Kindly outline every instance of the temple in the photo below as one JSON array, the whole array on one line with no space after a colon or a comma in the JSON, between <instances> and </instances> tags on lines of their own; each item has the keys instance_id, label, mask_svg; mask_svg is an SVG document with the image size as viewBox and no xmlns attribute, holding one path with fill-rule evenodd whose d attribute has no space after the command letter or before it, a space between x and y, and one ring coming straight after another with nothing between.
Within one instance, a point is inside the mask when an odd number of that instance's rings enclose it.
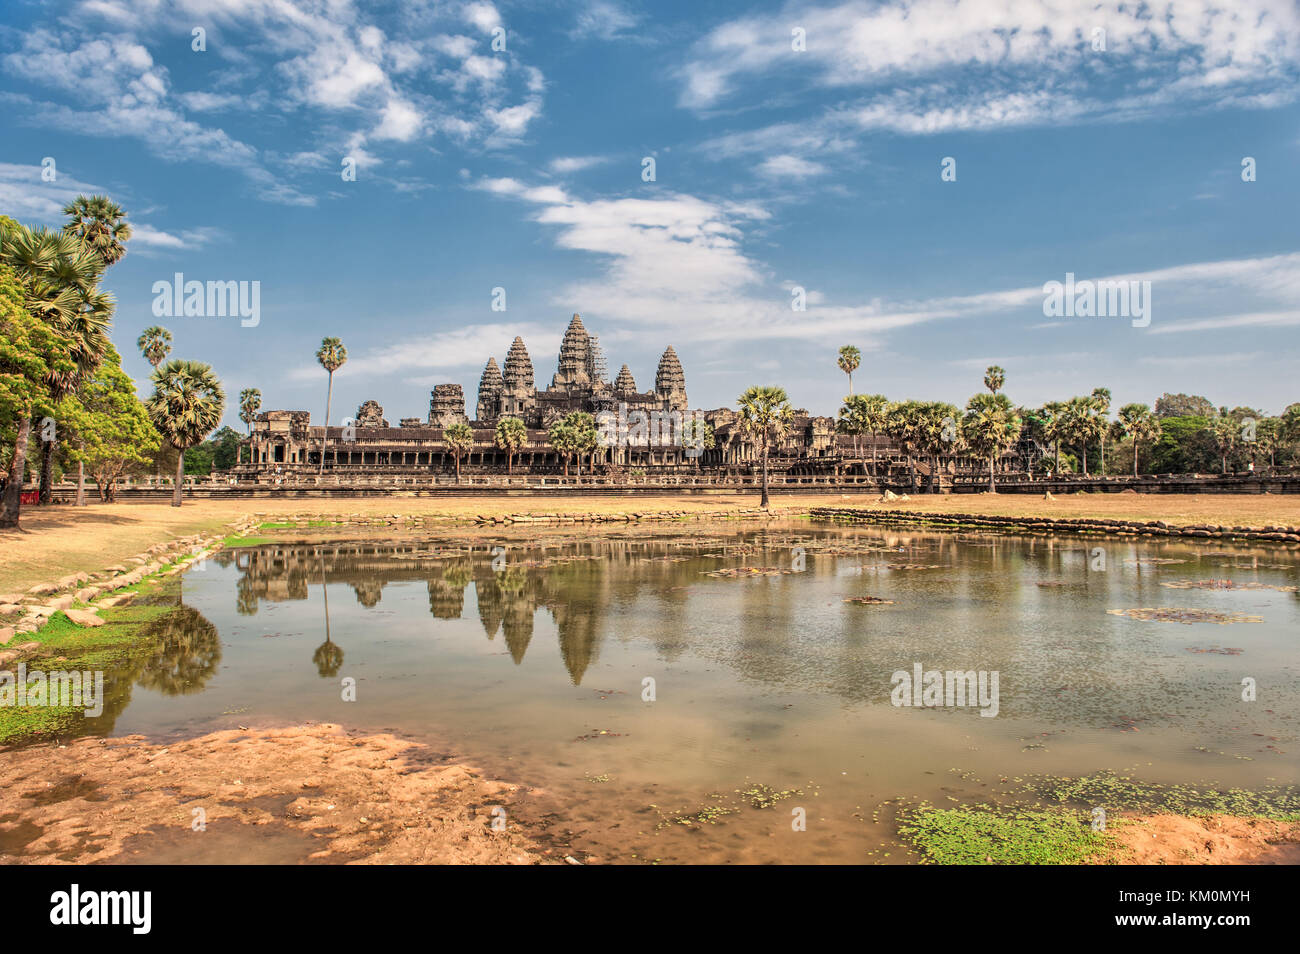
<instances>
[{"instance_id":1,"label":"temple","mask_svg":"<svg viewBox=\"0 0 1300 954\"><path fill-rule=\"evenodd\" d=\"M565 458L549 444L548 427L574 411L628 423L616 444L590 456L586 472L617 477L724 470L747 471L760 456L755 440L741 429L735 409L690 409L683 365L671 344L659 357L652 390L640 391L629 367L624 363L611 383L598 341L574 313L562 339L555 370L547 387L537 388L533 363L523 339L516 336L501 363L489 356L480 376L473 417L468 414L465 394L460 384L437 384L432 390L426 417L401 417L394 428L378 401L366 400L352 417L328 428L311 425L308 411L272 410L257 415L235 473L239 478L261 481L320 475L332 480L449 474L455 470L455 458L445 440L444 430L456 423L469 423L475 439L460 463L463 474L559 474L565 469ZM790 473L822 473L839 462L844 436L836 433L834 419L798 410L788 434L770 451L778 469ZM526 441L508 463L506 451L496 446L496 423L506 416L520 419L526 427ZM683 419L706 421L714 447L691 447L665 433Z\"/></svg>"}]
</instances>

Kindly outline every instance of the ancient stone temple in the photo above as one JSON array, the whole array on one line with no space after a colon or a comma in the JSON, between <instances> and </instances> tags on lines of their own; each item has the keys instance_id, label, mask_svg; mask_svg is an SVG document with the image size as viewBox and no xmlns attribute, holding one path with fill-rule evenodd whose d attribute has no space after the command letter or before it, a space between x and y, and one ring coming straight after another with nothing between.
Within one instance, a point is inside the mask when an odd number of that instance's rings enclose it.
<instances>
[{"instance_id":1,"label":"ancient stone temple","mask_svg":"<svg viewBox=\"0 0 1300 954\"><path fill-rule=\"evenodd\" d=\"M476 420L487 420L497 415L504 390L504 380L495 358L490 356L481 376L478 391L478 400L475 417Z\"/></svg>"},{"instance_id":2,"label":"ancient stone temple","mask_svg":"<svg viewBox=\"0 0 1300 954\"><path fill-rule=\"evenodd\" d=\"M677 355L671 345L666 348L660 360L656 374L655 393L660 395L665 405L664 409L683 411L688 408L684 373Z\"/></svg>"},{"instance_id":3,"label":"ancient stone temple","mask_svg":"<svg viewBox=\"0 0 1300 954\"><path fill-rule=\"evenodd\" d=\"M592 374L594 362L590 338L579 315L574 313L562 341L556 373L553 377L549 390L590 391L593 385Z\"/></svg>"},{"instance_id":4,"label":"ancient stone temple","mask_svg":"<svg viewBox=\"0 0 1300 954\"><path fill-rule=\"evenodd\" d=\"M703 468L749 468L757 455L756 440L741 427L734 410L690 411L684 370L676 351L669 345L659 358L652 391L639 391L629 365L623 364L613 382L606 380L605 357L578 314L573 315L565 332L549 387L537 389L533 363L523 339L515 337L501 366L490 356L480 376L473 421L474 442L461 459L462 474L504 474L507 454L495 444L497 422L504 417L518 417L526 427L526 443L512 456L512 475L560 473L564 458L550 444L547 429L553 422L575 411L608 421L612 415L627 422L615 446L606 446L588 459L587 466L611 474L660 473L697 473ZM352 427L312 427L307 412L269 411L257 416L244 462L236 468L241 476L277 481L300 474L313 480L402 480L454 473L455 460L443 436L446 428L469 420L462 385L444 382L431 389L427 418L400 417L400 427L391 428L378 401L361 404ZM776 454L815 471L819 460L836 460L839 446L833 420L800 410ZM663 440L669 423L691 413L707 421L717 445L691 457L679 437Z\"/></svg>"},{"instance_id":5,"label":"ancient stone temple","mask_svg":"<svg viewBox=\"0 0 1300 954\"><path fill-rule=\"evenodd\" d=\"M467 422L463 390L460 384L440 384L435 386L431 394L428 422L429 427L446 428L456 423Z\"/></svg>"},{"instance_id":6,"label":"ancient stone temple","mask_svg":"<svg viewBox=\"0 0 1300 954\"><path fill-rule=\"evenodd\" d=\"M369 399L358 408L355 419L355 427L375 427L388 428L388 422L383 418L384 408L375 401Z\"/></svg>"}]
</instances>

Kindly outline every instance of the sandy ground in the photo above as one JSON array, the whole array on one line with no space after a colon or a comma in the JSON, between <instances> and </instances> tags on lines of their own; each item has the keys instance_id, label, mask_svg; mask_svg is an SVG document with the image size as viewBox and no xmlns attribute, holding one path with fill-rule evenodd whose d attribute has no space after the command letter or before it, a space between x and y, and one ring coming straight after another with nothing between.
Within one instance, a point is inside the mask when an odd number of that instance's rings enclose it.
<instances>
[{"instance_id":1,"label":"sandy ground","mask_svg":"<svg viewBox=\"0 0 1300 954\"><path fill-rule=\"evenodd\" d=\"M563 862L564 848L541 846L511 819L516 803L536 793L480 776L474 769L426 747L388 735L353 736L331 723L260 731L229 730L170 744L149 744L140 736L106 739L83 738L63 746L37 746L7 751L0 760L0 863L248 863L517 864ZM493 830L494 808L504 811L504 830Z\"/></svg>"},{"instance_id":2,"label":"sandy ground","mask_svg":"<svg viewBox=\"0 0 1300 954\"><path fill-rule=\"evenodd\" d=\"M1117 838L1125 850L1123 863L1145 865L1174 864L1275 864L1292 865L1300 863L1300 824L1223 815L1196 817L1169 815L1144 816L1116 829Z\"/></svg>"},{"instance_id":3,"label":"sandy ground","mask_svg":"<svg viewBox=\"0 0 1300 954\"><path fill-rule=\"evenodd\" d=\"M23 508L21 531L0 531L0 593L25 591L31 586L81 570L94 571L132 556L152 545L176 537L216 530L250 513L265 513L272 522L280 514L397 514L469 519L479 514L649 512L675 510L696 513L718 513L757 506L757 495L719 496L604 497L468 497L457 499L390 497L232 501L194 500L177 509L165 504L92 504L81 509L65 505ZM878 504L871 495L774 495L772 507L804 509L816 506L879 506L894 509L1010 515L1162 520L1171 524L1300 525L1300 497L1267 495L1201 495L1073 494L1047 501L1036 495L922 495L902 503Z\"/></svg>"}]
</instances>

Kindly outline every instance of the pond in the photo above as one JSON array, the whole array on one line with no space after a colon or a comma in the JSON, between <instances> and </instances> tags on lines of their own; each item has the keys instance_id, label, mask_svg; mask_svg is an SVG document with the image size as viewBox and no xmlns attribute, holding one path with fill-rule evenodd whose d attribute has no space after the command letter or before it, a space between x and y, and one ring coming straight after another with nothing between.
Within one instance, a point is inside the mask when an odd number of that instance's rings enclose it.
<instances>
[{"instance_id":1,"label":"pond","mask_svg":"<svg viewBox=\"0 0 1300 954\"><path fill-rule=\"evenodd\" d=\"M424 739L502 778L539 789L536 806L577 850L606 860L907 862L891 822L900 803L980 803L1023 778L1116 772L1154 783L1250 788L1295 784L1300 622L1299 563L1284 550L1207 541L1203 544L1065 536L1007 536L777 522L759 529L733 523L600 533L535 530L525 535L326 540L224 551L183 577L183 609L168 618L162 647L152 659L108 680L120 688L104 717L88 725L99 733L192 734L237 725L321 721ZM926 688L931 671L959 686L969 697ZM791 829L796 809L806 812L807 831Z\"/></svg>"}]
</instances>

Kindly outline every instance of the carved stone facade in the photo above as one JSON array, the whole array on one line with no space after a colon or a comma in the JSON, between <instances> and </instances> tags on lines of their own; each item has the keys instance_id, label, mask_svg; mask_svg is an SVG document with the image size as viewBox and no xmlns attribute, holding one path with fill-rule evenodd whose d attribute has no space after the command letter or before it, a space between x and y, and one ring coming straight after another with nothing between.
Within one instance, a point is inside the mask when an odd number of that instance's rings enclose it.
<instances>
[{"instance_id":1,"label":"carved stone facade","mask_svg":"<svg viewBox=\"0 0 1300 954\"><path fill-rule=\"evenodd\" d=\"M454 424L468 421L465 411L465 401L462 387L458 384L440 384L435 386L431 394L428 423L429 427L446 428Z\"/></svg>"},{"instance_id":2,"label":"carved stone facade","mask_svg":"<svg viewBox=\"0 0 1300 954\"><path fill-rule=\"evenodd\" d=\"M377 427L388 428L388 422L383 418L384 409L377 401L367 400L357 409L355 420L355 427Z\"/></svg>"}]
</instances>

